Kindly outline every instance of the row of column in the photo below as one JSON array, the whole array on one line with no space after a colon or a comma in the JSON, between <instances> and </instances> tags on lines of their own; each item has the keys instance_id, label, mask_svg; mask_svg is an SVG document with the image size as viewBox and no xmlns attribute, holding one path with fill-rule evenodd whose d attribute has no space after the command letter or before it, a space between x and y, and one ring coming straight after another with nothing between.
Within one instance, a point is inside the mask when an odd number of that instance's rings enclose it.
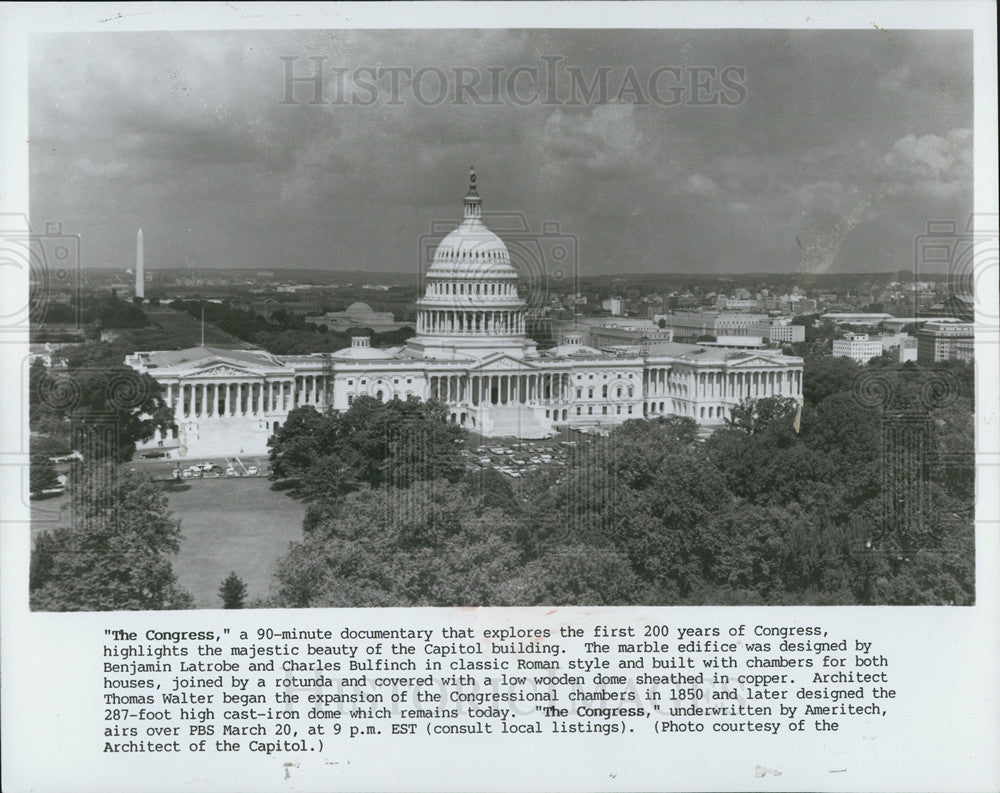
<instances>
[{"instance_id":1,"label":"row of column","mask_svg":"<svg viewBox=\"0 0 1000 793\"><path fill-rule=\"evenodd\" d=\"M470 311L425 309L420 311L417 332L456 335L513 335L525 333L525 321L522 311L488 311L480 310Z\"/></svg>"},{"instance_id":2,"label":"row of column","mask_svg":"<svg viewBox=\"0 0 1000 793\"><path fill-rule=\"evenodd\" d=\"M678 372L668 368L656 368L647 371L646 390L647 396L683 395L719 399L732 398L781 396L796 397L801 395L801 370L777 370L730 372Z\"/></svg>"},{"instance_id":3,"label":"row of column","mask_svg":"<svg viewBox=\"0 0 1000 793\"><path fill-rule=\"evenodd\" d=\"M695 395L700 397L725 399L750 397L761 398L776 396L796 397L801 395L801 370L766 370L765 371L725 372L705 372L697 374L695 384L696 388Z\"/></svg>"},{"instance_id":4,"label":"row of column","mask_svg":"<svg viewBox=\"0 0 1000 793\"><path fill-rule=\"evenodd\" d=\"M300 404L319 404L325 401L326 381L326 377L321 375L301 375L296 377L295 402L296 406Z\"/></svg>"},{"instance_id":5,"label":"row of column","mask_svg":"<svg viewBox=\"0 0 1000 793\"><path fill-rule=\"evenodd\" d=\"M565 401L568 397L570 386L570 375L566 373L487 375L458 375L430 376L429 381L429 398L452 404L459 403L496 405L511 404L546 404Z\"/></svg>"},{"instance_id":6,"label":"row of column","mask_svg":"<svg viewBox=\"0 0 1000 793\"><path fill-rule=\"evenodd\" d=\"M293 399L295 384L291 379L266 382L210 382L191 384L166 384L166 402L179 420L197 417L228 417L244 415L259 415L287 411Z\"/></svg>"},{"instance_id":7,"label":"row of column","mask_svg":"<svg viewBox=\"0 0 1000 793\"><path fill-rule=\"evenodd\" d=\"M459 282L433 283L428 290L428 296L441 296L502 297L514 299L518 297L517 289L514 284L491 282L481 283L465 283Z\"/></svg>"}]
</instances>

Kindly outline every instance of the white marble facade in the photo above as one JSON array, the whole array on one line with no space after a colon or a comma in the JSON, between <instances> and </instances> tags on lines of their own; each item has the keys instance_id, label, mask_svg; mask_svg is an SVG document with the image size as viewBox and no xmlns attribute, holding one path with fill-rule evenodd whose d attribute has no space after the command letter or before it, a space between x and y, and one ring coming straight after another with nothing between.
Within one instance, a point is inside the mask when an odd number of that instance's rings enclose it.
<instances>
[{"instance_id":1,"label":"white marble facade","mask_svg":"<svg viewBox=\"0 0 1000 793\"><path fill-rule=\"evenodd\" d=\"M732 407L745 397L801 397L802 360L772 351L748 351L665 342L642 348L593 349L571 335L553 350L539 351L525 333L525 302L518 296L517 277L503 242L481 222L481 204L473 174L462 223L440 243L425 278L425 294L418 302L417 334L400 348L373 349L366 338L353 338L351 347L329 354L277 356L260 350L227 350L203 346L181 351L137 352L125 362L161 382L175 417L175 430L146 444L166 448L179 457L264 454L268 438L286 419L289 411L304 404L320 410L346 411L356 397L435 399L447 405L452 420L487 437L543 438L563 426L609 426L634 418L668 415L689 416L705 427L722 424Z\"/></svg>"}]
</instances>

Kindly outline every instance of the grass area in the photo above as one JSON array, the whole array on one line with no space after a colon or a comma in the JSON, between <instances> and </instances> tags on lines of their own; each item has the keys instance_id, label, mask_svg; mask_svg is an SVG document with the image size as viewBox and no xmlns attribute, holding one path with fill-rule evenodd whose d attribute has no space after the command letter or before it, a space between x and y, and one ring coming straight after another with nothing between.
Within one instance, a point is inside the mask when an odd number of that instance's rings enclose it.
<instances>
[{"instance_id":1,"label":"grass area","mask_svg":"<svg viewBox=\"0 0 1000 793\"><path fill-rule=\"evenodd\" d=\"M262 477L242 477L188 481L164 486L174 517L181 520L182 541L179 554L171 561L180 585L192 594L197 608L222 608L217 590L231 571L235 571L247 584L247 601L268 596L275 562L287 552L289 542L300 539L305 505L282 492L270 490L270 481ZM68 495L31 501L32 535L70 523Z\"/></svg>"},{"instance_id":2,"label":"grass area","mask_svg":"<svg viewBox=\"0 0 1000 793\"><path fill-rule=\"evenodd\" d=\"M301 525L305 510L302 503L281 492L271 490L269 480L262 478L201 480L165 487L175 517L180 519L183 538L180 551L173 564L180 585L193 595L197 608L222 608L217 590L232 570L247 583L247 601L266 596L269 592L275 561L286 553L290 541L301 539Z\"/></svg>"},{"instance_id":3,"label":"grass area","mask_svg":"<svg viewBox=\"0 0 1000 793\"><path fill-rule=\"evenodd\" d=\"M167 332L184 339L187 344L192 347L200 345L202 329L200 320L180 311L176 311L166 307L144 307L144 311L150 320ZM211 324L206 322L204 328L205 345L228 349L246 349L254 346L235 337Z\"/></svg>"}]
</instances>

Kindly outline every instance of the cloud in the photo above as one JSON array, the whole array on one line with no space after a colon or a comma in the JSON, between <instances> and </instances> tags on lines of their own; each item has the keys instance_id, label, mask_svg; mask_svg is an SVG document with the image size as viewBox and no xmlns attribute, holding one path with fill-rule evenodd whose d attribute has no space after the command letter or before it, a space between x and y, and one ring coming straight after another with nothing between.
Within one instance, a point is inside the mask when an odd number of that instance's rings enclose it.
<instances>
[{"instance_id":1,"label":"cloud","mask_svg":"<svg viewBox=\"0 0 1000 793\"><path fill-rule=\"evenodd\" d=\"M32 220L60 219L85 237L89 260L101 265L132 261L136 225L144 226L148 259L166 266L192 260L218 266L408 269L428 223L458 218L468 165L475 164L488 211L521 211L530 222L555 221L579 238L582 270L790 270L799 265L801 245L814 245L816 266L861 269L874 265L868 251L887 251L880 266L907 266L914 232L931 216L961 216L971 204L971 35L962 31L899 31L888 48L883 35L861 31L490 30L350 30L171 32L43 35L32 39L29 97ZM311 86L299 83L301 105L281 105L286 87L282 56L297 56L296 74L311 74L310 56L323 57L329 70L377 66L476 70L538 68L542 84L548 56L590 78L607 66L617 80L629 67L644 76L663 66L742 66L749 91L743 105L730 108L593 103L581 106L419 104L404 83L402 104L389 105L385 83L374 106L309 105ZM479 92L493 98L486 78Z\"/></svg>"},{"instance_id":2,"label":"cloud","mask_svg":"<svg viewBox=\"0 0 1000 793\"><path fill-rule=\"evenodd\" d=\"M720 192L719 185L710 177L698 173L689 175L685 187L686 192L707 197L713 197Z\"/></svg>"},{"instance_id":3,"label":"cloud","mask_svg":"<svg viewBox=\"0 0 1000 793\"><path fill-rule=\"evenodd\" d=\"M584 169L596 175L632 171L640 166L641 138L636 125L635 106L628 104L595 105L590 113L570 113L558 108L549 115L542 130L541 144L546 154L568 167Z\"/></svg>"},{"instance_id":4,"label":"cloud","mask_svg":"<svg viewBox=\"0 0 1000 793\"><path fill-rule=\"evenodd\" d=\"M911 134L898 139L881 161L888 170L893 192L911 191L933 198L946 199L971 190L972 164L972 131L967 128L954 128L944 136L926 134L920 137Z\"/></svg>"}]
</instances>

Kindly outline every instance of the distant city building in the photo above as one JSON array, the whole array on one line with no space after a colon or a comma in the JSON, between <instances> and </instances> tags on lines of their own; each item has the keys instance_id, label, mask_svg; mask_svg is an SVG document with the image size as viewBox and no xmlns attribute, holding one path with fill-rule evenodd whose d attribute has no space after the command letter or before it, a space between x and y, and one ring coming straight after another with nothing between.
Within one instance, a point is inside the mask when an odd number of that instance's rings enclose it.
<instances>
[{"instance_id":1,"label":"distant city building","mask_svg":"<svg viewBox=\"0 0 1000 793\"><path fill-rule=\"evenodd\" d=\"M872 337L881 342L883 351L888 351L901 345L906 341L912 338L906 333L897 333L893 334L883 334Z\"/></svg>"},{"instance_id":2,"label":"distant city building","mask_svg":"<svg viewBox=\"0 0 1000 793\"><path fill-rule=\"evenodd\" d=\"M593 347L602 348L618 346L634 346L645 347L654 342L668 342L673 340L673 330L669 328L660 328L657 323L647 320L633 320L630 324L595 326L590 327L588 343Z\"/></svg>"},{"instance_id":3,"label":"distant city building","mask_svg":"<svg viewBox=\"0 0 1000 793\"><path fill-rule=\"evenodd\" d=\"M916 362L918 359L918 342L917 338L908 336L898 348L898 360L900 363L911 362Z\"/></svg>"},{"instance_id":4,"label":"distant city building","mask_svg":"<svg viewBox=\"0 0 1000 793\"><path fill-rule=\"evenodd\" d=\"M397 322L391 312L376 312L366 303L360 301L351 304L343 312L328 312L321 316L306 316L306 322L324 326L333 331L344 332L351 328L371 328L375 333L380 333L397 330L403 327L413 327L413 323Z\"/></svg>"},{"instance_id":5,"label":"distant city building","mask_svg":"<svg viewBox=\"0 0 1000 793\"><path fill-rule=\"evenodd\" d=\"M321 303L317 301L284 301L273 298L266 298L251 304L247 307L255 313L268 319L272 318L275 314L280 312L289 315L306 317L310 314L316 313L322 309Z\"/></svg>"},{"instance_id":6,"label":"distant city building","mask_svg":"<svg viewBox=\"0 0 1000 793\"><path fill-rule=\"evenodd\" d=\"M417 333L405 345L386 349L371 348L368 337L354 337L351 346L331 354L277 356L261 351L225 350L203 347L179 351L136 352L125 363L152 376L164 386L166 404L174 410L175 424L168 437L156 437L150 444L174 447L169 453L184 457L266 452L268 437L284 423L290 410L301 405L344 412L361 395L383 400L414 398L443 402L452 421L489 437L547 438L563 427L610 427L634 418L668 415L686 416L705 426L719 426L742 399L780 396L801 399L803 359L769 351L745 351L653 340L646 347L606 352L582 343L581 333L566 333L558 346L542 351L526 334L526 304L517 291L518 276L503 241L484 225L473 173L461 224L440 242L425 278L426 292L418 301ZM341 314L353 325L371 326L372 309L357 303Z\"/></svg>"},{"instance_id":7,"label":"distant city building","mask_svg":"<svg viewBox=\"0 0 1000 793\"><path fill-rule=\"evenodd\" d=\"M868 363L871 359L881 355L883 351L882 343L877 339L872 339L866 334L849 333L844 338L832 340L832 357L848 357L863 365Z\"/></svg>"},{"instance_id":8,"label":"distant city building","mask_svg":"<svg viewBox=\"0 0 1000 793\"><path fill-rule=\"evenodd\" d=\"M623 312L623 300L616 298L611 298L603 301L602 306L603 309L610 312L614 316L620 316Z\"/></svg>"},{"instance_id":9,"label":"distant city building","mask_svg":"<svg viewBox=\"0 0 1000 793\"><path fill-rule=\"evenodd\" d=\"M718 308L728 310L748 310L758 308L758 301L754 299L750 299L730 298L722 296L717 298L716 305Z\"/></svg>"},{"instance_id":10,"label":"distant city building","mask_svg":"<svg viewBox=\"0 0 1000 793\"><path fill-rule=\"evenodd\" d=\"M965 360L970 363L973 359L974 323L951 320L926 322L917 332L918 346L918 362L927 363L953 359Z\"/></svg>"},{"instance_id":11,"label":"distant city building","mask_svg":"<svg viewBox=\"0 0 1000 793\"><path fill-rule=\"evenodd\" d=\"M653 318L658 322L661 318L667 326L673 329L675 337L686 338L696 338L700 336L737 336L754 337L776 343L791 343L805 341L805 326L791 324L791 317L772 318L766 314L756 313L682 312L657 315Z\"/></svg>"},{"instance_id":12,"label":"distant city building","mask_svg":"<svg viewBox=\"0 0 1000 793\"><path fill-rule=\"evenodd\" d=\"M889 330L898 332L903 330L908 326L915 326L918 328L928 322L952 321L951 318L941 316L934 316L930 317L895 317L885 320L881 323Z\"/></svg>"},{"instance_id":13,"label":"distant city building","mask_svg":"<svg viewBox=\"0 0 1000 793\"><path fill-rule=\"evenodd\" d=\"M856 313L834 312L821 315L821 319L831 321L836 325L846 324L868 326L872 326L877 325L887 320L892 319L892 315L885 313Z\"/></svg>"}]
</instances>

